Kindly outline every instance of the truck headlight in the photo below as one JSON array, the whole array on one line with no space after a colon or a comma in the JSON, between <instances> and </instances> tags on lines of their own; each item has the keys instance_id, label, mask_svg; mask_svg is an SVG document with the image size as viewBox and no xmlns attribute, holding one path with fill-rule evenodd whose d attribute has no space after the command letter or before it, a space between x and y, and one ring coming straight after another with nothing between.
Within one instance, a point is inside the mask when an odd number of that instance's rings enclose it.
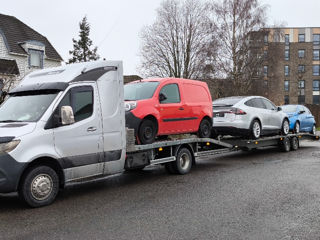
<instances>
[{"instance_id":1,"label":"truck headlight","mask_svg":"<svg viewBox=\"0 0 320 240\"><path fill-rule=\"evenodd\" d=\"M20 140L13 140L13 141L6 143L1 143L0 146L0 153L8 153L15 149L18 145L20 142Z\"/></svg>"},{"instance_id":2,"label":"truck headlight","mask_svg":"<svg viewBox=\"0 0 320 240\"><path fill-rule=\"evenodd\" d=\"M125 111L130 111L136 108L137 106L137 102L133 101L131 102L126 102L125 105Z\"/></svg>"}]
</instances>

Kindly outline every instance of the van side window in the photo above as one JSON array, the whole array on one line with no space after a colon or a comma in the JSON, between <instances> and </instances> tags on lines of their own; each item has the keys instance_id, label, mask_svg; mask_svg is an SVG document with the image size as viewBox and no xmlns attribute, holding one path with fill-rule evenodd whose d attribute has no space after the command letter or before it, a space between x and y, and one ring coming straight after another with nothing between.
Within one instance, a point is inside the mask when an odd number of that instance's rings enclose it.
<instances>
[{"instance_id":1,"label":"van side window","mask_svg":"<svg viewBox=\"0 0 320 240\"><path fill-rule=\"evenodd\" d=\"M69 90L61 101L59 105L57 110L60 111L61 107L64 106L71 106L73 110L75 121L76 122L78 122L87 118L91 116L93 112L93 88L89 86L84 86L86 87L76 87Z\"/></svg>"},{"instance_id":2,"label":"van side window","mask_svg":"<svg viewBox=\"0 0 320 240\"><path fill-rule=\"evenodd\" d=\"M177 84L167 84L169 85L165 85L162 89L161 88L160 95L161 93L165 95L167 99L160 102L163 104L164 103L179 103L180 101L180 94L179 89Z\"/></svg>"}]
</instances>

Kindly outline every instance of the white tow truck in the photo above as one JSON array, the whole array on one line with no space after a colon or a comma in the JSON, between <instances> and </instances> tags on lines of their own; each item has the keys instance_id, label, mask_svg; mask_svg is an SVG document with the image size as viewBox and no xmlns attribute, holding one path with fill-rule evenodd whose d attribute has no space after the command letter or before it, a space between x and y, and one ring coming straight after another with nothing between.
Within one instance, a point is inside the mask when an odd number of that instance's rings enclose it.
<instances>
[{"instance_id":1,"label":"white tow truck","mask_svg":"<svg viewBox=\"0 0 320 240\"><path fill-rule=\"evenodd\" d=\"M256 140L239 139L235 138L213 139L208 138L202 139L195 136L191 136L181 139L173 139L146 145L136 145L133 130L125 128L125 112L123 94L123 70L121 61L96 61L98 62L81 63L37 71L26 76L18 86L10 92L10 96L3 104L0 109L0 193L17 192L22 200L32 207L38 207L50 204L54 201L60 189L72 183L102 178L132 169L141 169L150 165L163 164L170 173L185 174L189 172L192 166L198 159L209 158L214 155L239 150L248 150L259 147L276 145L281 147L284 151L295 150L299 147L299 139L318 139L318 137L310 134L290 134L286 136L279 136L267 137Z\"/></svg>"}]
</instances>

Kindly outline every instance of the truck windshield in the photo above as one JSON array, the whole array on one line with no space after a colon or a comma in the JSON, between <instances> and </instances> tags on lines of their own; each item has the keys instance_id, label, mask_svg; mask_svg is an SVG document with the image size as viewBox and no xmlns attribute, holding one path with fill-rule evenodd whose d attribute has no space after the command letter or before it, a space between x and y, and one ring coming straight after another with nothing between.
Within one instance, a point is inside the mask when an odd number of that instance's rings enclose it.
<instances>
[{"instance_id":1,"label":"truck windshield","mask_svg":"<svg viewBox=\"0 0 320 240\"><path fill-rule=\"evenodd\" d=\"M148 99L152 97L156 89L159 84L159 82L136 82L138 83L134 83L126 84L124 87L124 97L125 101L132 101L139 100Z\"/></svg>"},{"instance_id":2,"label":"truck windshield","mask_svg":"<svg viewBox=\"0 0 320 240\"><path fill-rule=\"evenodd\" d=\"M1 105L0 110L0 122L35 122L39 120L48 108L57 95L58 93L57 91L53 92L46 92L48 91L41 92L32 92L16 94L11 96Z\"/></svg>"}]
</instances>

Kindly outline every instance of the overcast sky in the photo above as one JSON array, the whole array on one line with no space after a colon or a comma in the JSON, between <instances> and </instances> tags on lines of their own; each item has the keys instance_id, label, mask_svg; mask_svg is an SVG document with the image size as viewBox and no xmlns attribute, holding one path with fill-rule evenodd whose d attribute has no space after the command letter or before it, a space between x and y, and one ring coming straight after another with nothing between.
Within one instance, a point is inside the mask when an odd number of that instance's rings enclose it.
<instances>
[{"instance_id":1,"label":"overcast sky","mask_svg":"<svg viewBox=\"0 0 320 240\"><path fill-rule=\"evenodd\" d=\"M47 37L65 61L69 59L68 51L72 49L72 38L78 36L79 28L78 23L86 14L91 27L91 37L94 45L98 46L98 52L100 56L109 60L123 60L124 64L124 73L128 75L134 74L138 74L140 41L139 37L141 29L146 25L152 24L155 18L156 9L158 8L162 0L93 0L89 1L81 0L57 0L53 1L45 0L33 0L29 1L17 0L11 0L1 4L0 13L14 16L22 21L43 35ZM262 3L269 5L268 16L269 17L268 24L279 23L285 22L287 27L320 27L319 15L320 5L320 0L262 0Z\"/></svg>"}]
</instances>

